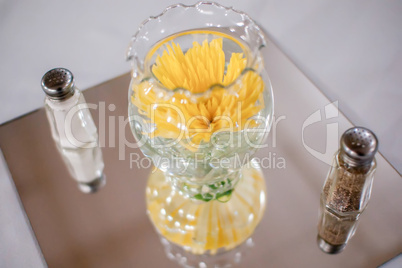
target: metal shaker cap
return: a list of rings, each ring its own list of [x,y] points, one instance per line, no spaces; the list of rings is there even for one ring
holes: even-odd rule
[[[74,78],[72,73],[68,70],[64,68],[56,68],[47,72],[42,78],[41,85],[44,92],[52,99],[59,100],[66,99],[70,97],[74,94]]]
[[[370,130],[366,128],[360,127],[355,127],[349,129],[342,135],[340,143],[341,143],[340,154],[343,158],[346,163],[353,166],[365,165],[371,163],[373,160],[378,148],[378,140],[375,134]]]

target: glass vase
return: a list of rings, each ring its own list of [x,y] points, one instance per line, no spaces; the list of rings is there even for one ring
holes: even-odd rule
[[[261,49],[266,45],[262,31],[246,14],[211,2],[201,2],[190,6],[180,4],[168,7],[160,15],[147,19],[132,38],[126,57],[132,63],[132,75],[129,91],[129,116],[131,129],[143,153],[152,160],[158,170],[149,177],[147,192],[147,207],[150,218],[158,232],[169,241],[194,254],[213,254],[234,248],[249,238],[261,219],[265,206],[265,184],[257,163],[252,161],[253,156],[263,143],[272,124],[273,108],[273,95],[271,85],[265,70]]]

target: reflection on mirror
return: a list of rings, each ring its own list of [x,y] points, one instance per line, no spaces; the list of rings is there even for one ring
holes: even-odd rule
[[[264,214],[266,203],[266,187],[264,178],[258,163],[253,160],[241,169],[241,177],[237,185],[231,194],[230,198],[222,200],[217,199],[208,201],[197,200],[187,196],[181,191],[174,188],[164,173],[157,169],[149,176],[146,190],[147,212],[155,228],[162,238],[162,242],[169,258],[174,259],[186,267],[202,267],[202,263],[214,263],[215,266],[204,266],[208,267],[227,267],[231,264],[240,263],[242,249],[252,246],[250,238]],[[246,241],[247,246],[237,247]],[[213,187],[214,185],[205,184],[204,187]],[[216,261],[227,266],[218,266]],[[234,252],[228,251],[235,249]]]

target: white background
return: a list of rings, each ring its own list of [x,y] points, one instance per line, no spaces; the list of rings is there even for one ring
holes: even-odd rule
[[[339,100],[339,107],[354,124],[372,128],[380,138],[380,150],[391,163],[401,172],[402,168],[401,153],[402,110],[399,105],[402,99],[402,0],[340,0],[336,1],[312,0],[237,0],[233,1],[221,0],[220,3],[246,12],[266,29],[269,35],[296,64],[332,101]],[[0,0],[0,81],[1,85],[0,106],[0,122],[5,122],[43,105],[43,93],[40,87],[41,76],[48,70],[55,67],[66,67],[74,73],[78,86],[84,89],[129,71],[130,68],[124,57],[130,36],[135,33],[137,26],[150,15],[157,15],[167,6],[178,0],[120,0],[108,1],[104,0],[92,1]],[[196,1],[182,1],[190,5]]]

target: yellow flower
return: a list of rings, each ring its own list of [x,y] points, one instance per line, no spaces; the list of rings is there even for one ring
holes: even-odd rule
[[[222,46],[222,38],[209,41],[205,40],[201,45],[194,41],[193,46],[184,53],[178,44],[165,45],[167,49],[162,54],[158,56],[152,68],[152,72],[155,77],[166,89],[174,92],[172,96],[167,99],[158,95],[155,90],[158,85],[147,80],[133,86],[134,93],[131,100],[138,108],[141,114],[146,116],[156,127],[150,137],[160,137],[174,139],[188,138],[190,142],[196,145],[209,142],[212,134],[221,131],[239,131],[245,128],[254,126],[252,122],[247,123],[248,119],[260,111],[264,104],[262,94],[264,87],[264,83],[261,77],[253,70],[245,70],[247,61],[242,53],[232,53],[229,63],[225,66],[225,56]],[[184,89],[195,95],[189,97],[182,91],[174,91],[177,89]]]

